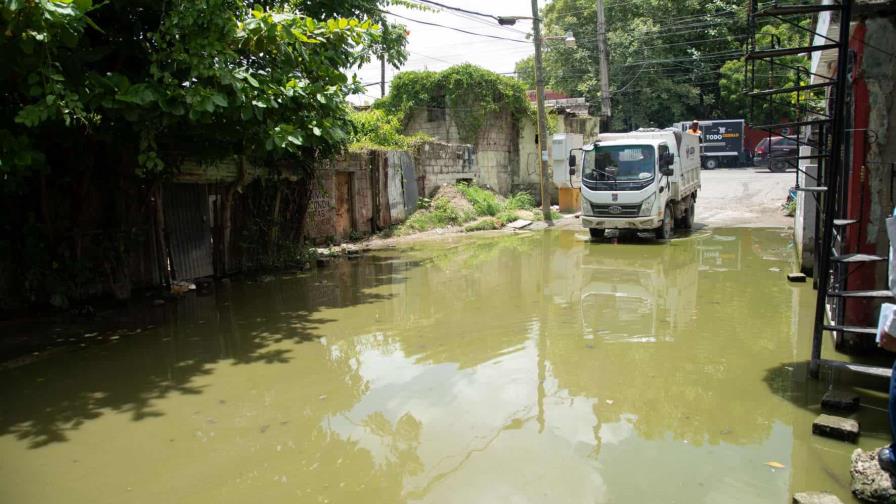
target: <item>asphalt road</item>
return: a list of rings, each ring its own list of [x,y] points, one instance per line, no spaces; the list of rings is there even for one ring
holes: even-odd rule
[[[795,185],[795,175],[792,171],[785,173],[771,173],[767,169],[753,168],[703,170],[701,174],[702,188],[698,196],[696,207],[696,223],[711,227],[792,227],[794,218],[785,216],[782,210],[789,188]]]

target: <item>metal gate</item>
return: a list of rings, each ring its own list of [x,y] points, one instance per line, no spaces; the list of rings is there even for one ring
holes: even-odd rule
[[[165,227],[170,254],[172,280],[184,280],[214,275],[212,236],[207,186],[203,184],[167,184],[164,189],[164,209]]]

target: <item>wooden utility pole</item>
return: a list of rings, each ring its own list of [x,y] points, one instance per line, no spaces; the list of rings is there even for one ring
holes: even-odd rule
[[[542,39],[537,0],[532,0],[533,34],[535,49],[535,65],[538,141],[540,176],[540,189],[544,221],[551,223],[551,217],[550,196],[548,190],[551,179],[547,165],[548,161],[548,154],[551,143],[547,135],[545,106],[544,105],[544,81],[542,63]]]
[[[607,39],[606,37],[607,31],[604,13],[604,4],[603,0],[597,0],[597,43],[599,62],[601,97],[601,107],[600,116],[606,122],[611,116],[611,103],[609,87],[608,62]]]

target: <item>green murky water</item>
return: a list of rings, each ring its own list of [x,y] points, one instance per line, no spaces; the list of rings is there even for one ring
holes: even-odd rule
[[[830,490],[848,500],[848,457],[854,446],[811,436],[810,425],[830,376],[816,382],[805,378],[814,297],[810,285],[789,286],[782,277],[790,269],[787,233],[775,229],[706,230],[668,244],[639,241],[617,245],[588,243],[582,233],[563,231],[495,238],[468,238],[383,252],[314,272],[267,282],[221,285],[214,296],[192,297],[130,318],[126,330],[101,335],[102,342],[0,372],[0,503],[185,502],[440,502],[785,503],[796,490]],[[866,391],[861,446],[880,445],[887,439],[883,396]],[[775,470],[765,464],[773,460],[787,467]]]

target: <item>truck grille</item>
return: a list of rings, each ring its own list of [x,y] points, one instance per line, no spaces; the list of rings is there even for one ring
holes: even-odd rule
[[[599,217],[635,217],[639,216],[641,204],[596,204],[592,203],[591,206],[594,216]]]

